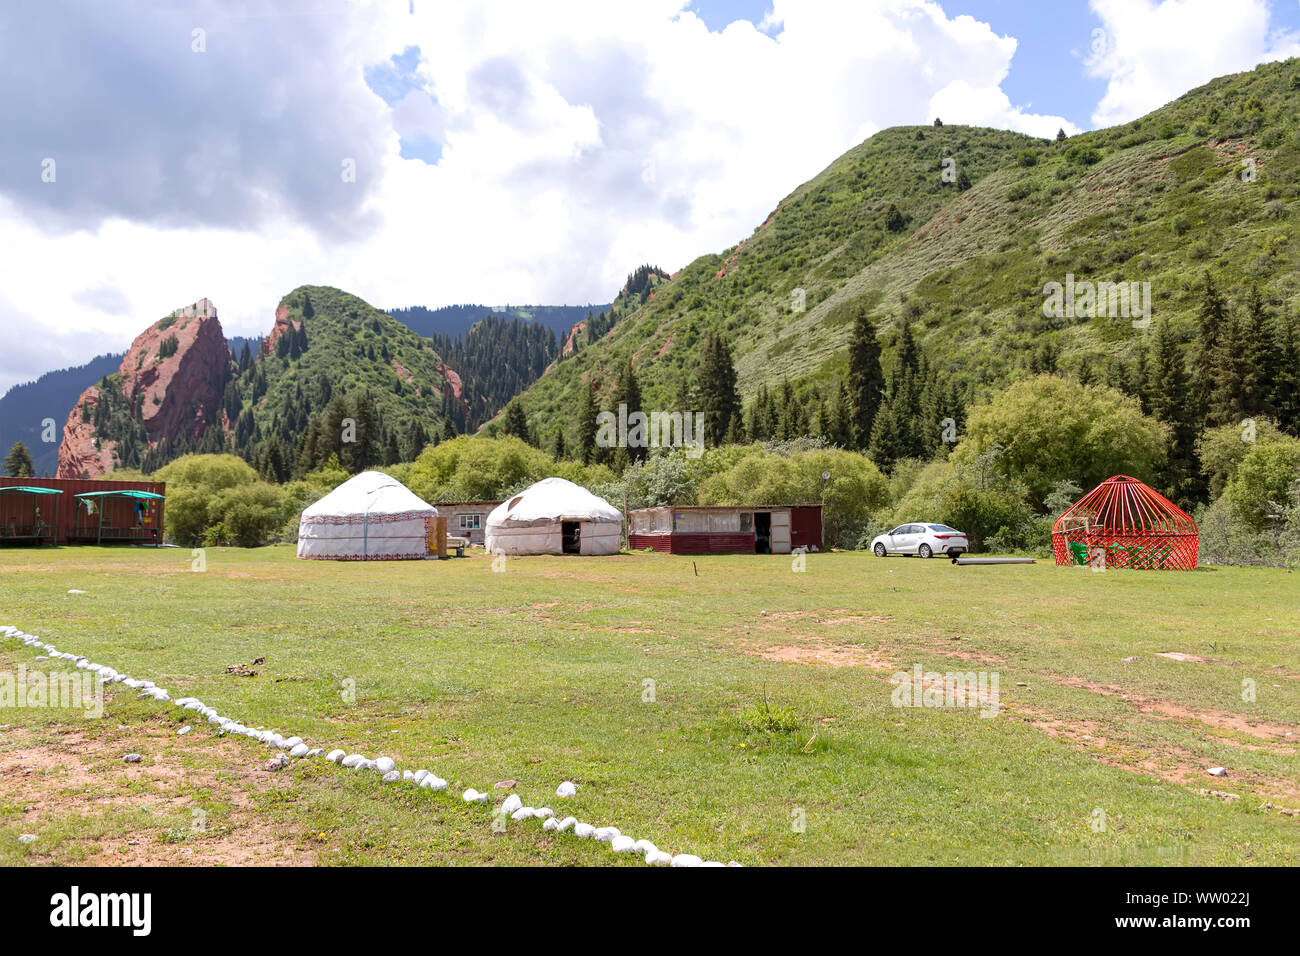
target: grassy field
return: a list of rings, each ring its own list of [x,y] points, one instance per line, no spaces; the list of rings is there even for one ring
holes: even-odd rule
[[[185,550],[67,548],[0,551],[0,620],[182,695],[195,695],[233,718],[437,773],[452,782],[442,795],[303,760],[276,774],[259,770],[272,751],[244,738],[218,738],[201,719],[181,738],[179,711],[110,685],[104,720],[64,710],[0,709],[0,864],[94,862],[639,864],[604,847],[524,821],[493,834],[489,810],[460,802],[459,791],[514,780],[525,804],[549,806],[676,851],[749,864],[1296,864],[1299,852],[1300,787],[1300,576],[1279,569],[1225,568],[1165,574],[1030,566],[980,567],[851,553],[809,555],[804,574],[787,557],[627,555],[605,558],[510,558],[501,574],[482,553],[461,561],[370,564],[299,562],[288,547],[208,551],[200,574]],[[997,717],[968,708],[895,708],[890,676],[919,664],[927,671],[997,672]],[[0,671],[57,667],[14,641],[0,641]],[[764,731],[752,708],[764,700],[797,716],[788,730]],[[565,778],[579,783],[577,798],[557,801],[553,790]],[[262,656],[254,678],[225,673]]]

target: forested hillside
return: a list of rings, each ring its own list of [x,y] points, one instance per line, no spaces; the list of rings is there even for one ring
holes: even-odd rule
[[[579,438],[577,421],[564,410],[578,407],[592,384],[600,407],[609,407],[618,378],[630,361],[647,408],[696,408],[703,342],[715,332],[730,345],[740,394],[751,409],[742,434],[760,438],[842,427],[853,324],[863,313],[880,338],[885,376],[920,375],[920,394],[958,422],[968,404],[1001,384],[1042,371],[1110,385],[1144,401],[1153,384],[1149,361],[1163,349],[1189,378],[1211,374],[1203,359],[1220,348],[1200,317],[1208,302],[1221,302],[1223,322],[1266,332],[1259,360],[1275,394],[1292,390],[1286,362],[1298,292],[1295,202],[1300,192],[1300,145],[1296,137],[1300,69],[1294,59],[1214,81],[1145,117],[1122,126],[1050,141],[1002,131],[943,125],[882,130],[789,195],[745,242],[689,264],[591,347],[558,363],[521,398],[531,424],[544,430],[561,421],[570,445]],[[1045,284],[1071,280],[1149,283],[1150,324],[1084,310],[1062,317],[1044,315]],[[1287,417],[1272,397],[1245,401],[1243,408]],[[1192,428],[1206,419],[1203,408],[1179,413]],[[926,412],[926,433],[937,433],[936,407]]]

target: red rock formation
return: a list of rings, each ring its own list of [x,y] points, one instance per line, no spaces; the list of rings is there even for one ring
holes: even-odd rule
[[[274,354],[277,341],[282,335],[291,330],[297,331],[302,325],[301,321],[295,322],[288,319],[288,304],[282,300],[275,311],[275,322],[271,331],[263,340],[261,353],[264,357]]]
[[[119,369],[124,397],[138,405],[150,445],[183,435],[199,437],[210,424],[221,422],[223,393],[229,372],[229,352],[214,305],[205,298],[150,326],[134,340]],[[96,440],[92,416],[100,394],[97,385],[85,390],[70,414],[59,450],[58,477],[94,477],[112,470],[114,442],[106,439]],[[83,421],[83,405],[90,409],[89,421]]]

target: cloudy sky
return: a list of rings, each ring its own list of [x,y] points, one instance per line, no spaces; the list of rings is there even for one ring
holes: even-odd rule
[[[634,266],[649,260],[671,270],[744,238],[788,192],[879,128],[942,119],[1050,136],[1129,120],[1216,76],[1300,53],[1299,0],[666,0],[320,0],[149,2],[142,0],[4,0],[0,22],[0,388],[126,345],[148,323],[204,295],[216,302],[227,334],[262,334],[281,295],[303,283],[338,285],[381,307],[462,302],[568,304],[608,301]]]

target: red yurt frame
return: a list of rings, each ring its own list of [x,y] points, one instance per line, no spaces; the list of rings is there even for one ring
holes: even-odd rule
[[[1124,475],[1117,475],[1105,481],[1077,502],[1056,520],[1051,531],[1056,565],[1090,565],[1094,567],[1117,568],[1194,570],[1197,566],[1199,535],[1195,521],[1175,504],[1137,479]]]

